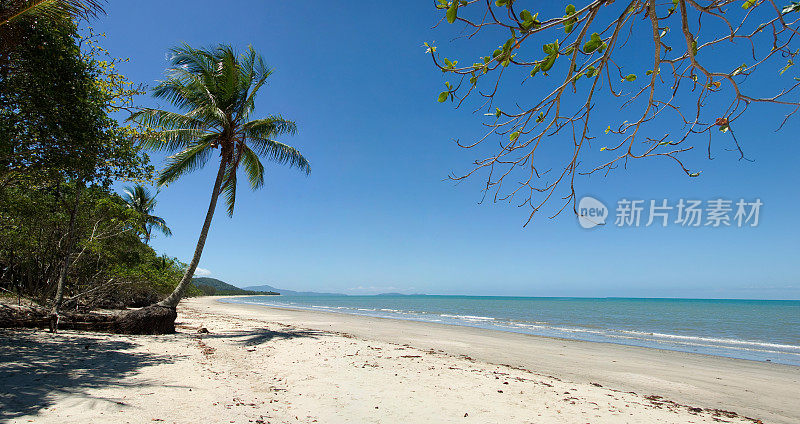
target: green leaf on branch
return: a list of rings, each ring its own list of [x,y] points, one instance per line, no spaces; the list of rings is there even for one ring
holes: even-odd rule
[[[549,71],[552,68],[557,57],[557,54],[555,54],[547,57],[541,65],[541,70],[545,72]]]
[[[788,59],[788,61],[786,65],[782,68],[779,74],[780,75],[781,75],[792,66],[794,65],[794,63],[792,59]]]
[[[444,59],[445,67],[445,68],[450,69],[454,69],[456,66],[458,62],[459,61],[451,61],[447,58]]]
[[[679,0],[672,0],[672,5],[668,10],[668,12],[667,17],[671,16],[676,10],[678,6],[679,2]]]
[[[537,28],[541,24],[537,19],[539,13],[532,14],[527,10],[523,10],[520,14],[520,18],[522,22],[520,24],[521,28],[526,31],[532,28]]]
[[[800,2],[798,1],[793,1],[792,4],[785,6],[782,10],[782,14],[786,14],[798,11],[800,11]]]
[[[735,76],[739,74],[747,69],[747,65],[743,63],[743,64],[734,70],[731,74],[731,76]]]
[[[510,52],[512,49],[516,41],[516,37],[512,37],[507,40],[502,47],[503,52]]]
[[[603,42],[598,33],[594,33],[590,35],[590,40],[585,43],[583,47],[583,51],[588,54],[593,52],[600,48]]]
[[[636,80],[637,78],[638,77],[634,74],[628,74],[624,79],[625,81],[632,82]]]
[[[542,45],[543,52],[549,56],[557,55],[559,50],[559,40],[556,40],[555,42],[547,44]]]
[[[456,20],[457,16],[458,4],[459,6],[458,0],[454,0],[451,6],[447,9],[446,16],[447,22],[453,24]]]
[[[510,141],[514,142],[515,141],[519,138],[520,134],[520,132],[518,131],[514,131],[516,132],[511,133],[509,137]]]
[[[448,91],[445,91],[440,93],[437,100],[441,103],[446,101],[448,97],[449,93]]]
[[[538,72],[541,68],[541,64],[539,63],[537,63],[531,71],[530,74],[531,77],[534,77]]]
[[[566,6],[564,18],[569,18],[565,21],[564,28],[566,33],[570,33],[572,30],[577,20],[574,17],[570,18],[570,17],[576,13],[576,9],[574,5],[570,4]]]

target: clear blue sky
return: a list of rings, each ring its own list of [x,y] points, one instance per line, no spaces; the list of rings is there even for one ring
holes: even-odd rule
[[[257,193],[241,186],[232,220],[221,211],[215,217],[201,264],[212,276],[240,286],[266,284],[289,289],[345,292],[353,294],[392,291],[437,294],[753,298],[800,298],[798,230],[798,118],[794,118],[781,133],[774,133],[777,123],[774,109],[755,110],[747,125],[736,130],[754,163],[737,161],[735,155],[721,150],[716,161],[693,161],[703,173],[701,178],[689,179],[668,162],[648,160],[606,176],[580,180],[577,194],[591,194],[612,207],[619,198],[664,199],[759,198],[764,202],[759,228],[614,228],[582,229],[570,212],[551,221],[543,214],[523,229],[528,211],[505,203],[479,205],[481,178],[457,185],[444,180],[449,173],[465,171],[476,155],[456,147],[451,138],[469,140],[479,133],[480,115],[435,102],[443,80],[420,45],[434,39],[441,48],[449,48],[448,33],[430,28],[439,18],[430,1],[398,2],[292,2],[232,1],[176,1],[110,2],[107,15],[92,25],[109,36],[104,45],[116,56],[132,58],[121,70],[134,81],[152,84],[163,76],[168,48],[184,41],[198,47],[222,42],[244,47],[251,43],[276,70],[257,103],[257,114],[280,113],[298,123],[299,134],[282,140],[299,148],[312,161],[312,175],[268,165],[266,187]],[[212,161],[206,168],[162,190],[157,211],[172,226],[173,237],[157,236],[152,245],[158,250],[188,262],[208,204],[215,165]],[[523,96],[536,96],[535,87],[528,86]],[[160,167],[164,156],[153,154]],[[143,104],[159,105],[148,97]]]

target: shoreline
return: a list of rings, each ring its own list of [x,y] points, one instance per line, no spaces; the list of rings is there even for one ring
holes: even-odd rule
[[[258,296],[248,295],[228,295],[224,296],[214,296],[220,303],[231,304],[245,304],[282,310],[330,313],[340,315],[362,316],[368,318],[415,322],[449,326],[476,328],[492,331],[521,334],[553,340],[574,341],[615,345],[684,353],[757,362],[774,363],[796,367],[800,367],[800,363],[794,363],[776,358],[776,360],[770,359],[760,359],[744,357],[737,351],[731,354],[714,353],[703,351],[674,348],[663,346],[654,346],[650,345],[619,342],[612,340],[594,340],[576,337],[565,337],[557,335],[539,334],[518,329],[496,327],[460,322],[439,322],[415,318],[391,317],[357,313],[344,312],[327,308],[316,309],[312,307],[281,305],[273,305],[253,303],[228,302],[224,299],[249,298]],[[741,341],[730,339],[714,339],[714,341],[732,342],[746,344],[759,344],[764,342]],[[708,348],[733,349],[727,346],[704,346]],[[768,351],[768,353],[781,354],[788,354],[783,352]],[[668,334],[665,336],[682,337],[672,334]],[[698,347],[687,343],[686,346]],[[781,344],[779,347],[788,347]],[[493,320],[495,318],[486,318]]]
[[[553,337],[439,323],[250,304],[223,302],[225,298],[240,297],[227,296],[214,299],[202,299],[203,306],[230,313],[240,313],[317,330],[346,333],[364,339],[407,344],[422,349],[432,349],[456,356],[466,356],[484,362],[528,369],[540,374],[569,380],[578,383],[595,383],[620,390],[659,396],[680,403],[736,411],[745,416],[753,416],[768,422],[800,422],[800,405],[795,405],[800,385],[800,366],[654,348]]]
[[[407,422],[466,423],[690,423],[795,423],[800,421],[800,407],[796,401],[800,380],[800,367],[620,345],[579,341],[440,324],[220,302],[221,298],[205,297],[182,300],[178,309],[177,334],[158,336],[127,336],[65,331],[58,334],[30,330],[0,331],[0,421],[16,423],[150,422],[313,423],[384,423]]]

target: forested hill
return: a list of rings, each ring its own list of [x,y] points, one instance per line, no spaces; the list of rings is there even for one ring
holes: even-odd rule
[[[192,279],[193,284],[206,295],[277,295],[280,293],[273,291],[267,291],[245,290],[232,285],[218,279],[206,277],[197,277]]]

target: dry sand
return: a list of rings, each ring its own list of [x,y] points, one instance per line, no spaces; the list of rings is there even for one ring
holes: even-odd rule
[[[163,336],[123,336],[65,332],[55,335],[40,331],[0,331],[0,420],[7,422],[100,423],[104,422],[251,423],[651,423],[659,422],[682,423],[733,422],[800,423],[800,367],[597,343],[577,342],[463,327],[222,303],[212,297],[182,301],[179,311],[179,334]],[[198,328],[207,328],[210,333],[198,333]]]

